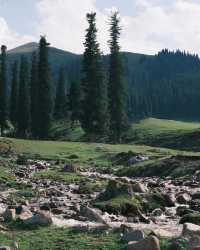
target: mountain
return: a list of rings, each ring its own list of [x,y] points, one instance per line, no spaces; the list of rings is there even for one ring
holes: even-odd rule
[[[58,71],[59,73],[59,69],[62,65],[65,68],[66,74],[68,77],[68,82],[70,82],[80,77],[80,67],[81,55],[75,54],[59,49],[52,47],[50,47],[49,52],[49,58],[50,66],[52,74],[54,81],[57,81]],[[30,61],[31,60],[31,56],[33,52],[38,50],[38,44],[33,42],[34,43],[29,43],[8,51],[8,64],[11,65],[15,62],[13,61],[19,60],[22,55],[26,56],[29,60]]]
[[[38,48],[38,43],[32,42],[30,43],[28,43],[15,48],[8,51],[9,56],[11,54],[21,54],[32,53],[32,52],[37,50]]]
[[[139,119],[145,117],[151,117],[171,119],[200,120],[200,61],[198,56],[179,51],[172,52],[165,49],[153,56],[127,52],[122,52],[122,57],[124,64],[125,79],[128,83],[127,88],[127,92],[129,97],[127,105],[128,114],[131,119]],[[52,47],[49,47],[49,59],[53,82],[53,86],[55,87],[57,82],[58,74],[60,67],[63,66],[65,70],[68,86],[75,80],[80,80],[81,76],[81,65],[82,55],[72,53]],[[32,53],[38,49],[38,43],[29,43],[10,50],[8,53],[9,77],[10,75],[10,66],[15,60],[19,60],[22,55],[24,55],[30,60]],[[108,69],[108,57],[107,55],[103,57],[104,66],[107,73]]]

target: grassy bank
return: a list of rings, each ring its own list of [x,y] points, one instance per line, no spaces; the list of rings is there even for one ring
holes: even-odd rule
[[[148,118],[132,125],[131,129],[127,132],[126,139],[127,143],[143,144],[158,147],[162,147],[182,150],[195,151],[200,151],[200,123],[190,122],[185,122],[170,120],[165,120],[150,118]]]

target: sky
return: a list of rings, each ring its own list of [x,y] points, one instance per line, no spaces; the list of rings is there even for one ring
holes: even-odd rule
[[[52,46],[72,52],[77,53],[82,53],[84,49],[83,45],[85,32],[87,25],[85,16],[87,12],[95,11],[97,16],[98,40],[101,46],[102,53],[108,53],[108,43],[109,35],[108,31],[109,17],[113,10],[120,11],[122,32],[120,41],[122,50],[132,52],[148,54],[154,54],[162,49],[167,48],[171,50],[181,49],[191,53],[198,53],[200,56],[200,0],[0,0],[0,44],[7,44],[8,50],[28,42],[33,42],[38,41],[41,35],[45,35]]]

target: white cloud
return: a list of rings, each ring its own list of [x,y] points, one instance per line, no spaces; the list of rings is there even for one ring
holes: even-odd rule
[[[192,52],[200,52],[200,24],[199,20],[200,14],[200,3],[194,0],[189,1],[183,0],[166,0],[164,4],[162,0],[133,0],[133,14],[128,16],[122,16],[122,24],[123,28],[121,42],[123,50],[128,51],[153,54],[164,48],[175,49],[180,49]],[[85,32],[87,25],[85,17],[87,12],[93,11],[97,12],[97,24],[99,31],[98,39],[104,52],[108,52],[107,40],[109,39],[108,30],[108,11],[118,8],[114,6],[110,9],[105,6],[105,10],[101,11],[97,9],[95,0],[40,0],[38,7],[40,18],[40,25],[38,33],[47,35],[49,41],[55,46],[71,51],[79,53],[83,51],[83,44]]]
[[[9,49],[15,47],[24,43],[26,43],[34,40],[35,39],[31,36],[27,35],[21,35],[14,31],[10,29],[4,18],[0,17],[0,44],[5,44],[8,48]]]
[[[47,35],[48,40],[50,41],[52,45],[69,51],[81,53],[83,50],[83,46],[85,31],[87,27],[86,17],[86,13],[93,11],[97,12],[97,24],[99,31],[98,35],[98,39],[101,44],[101,48],[105,51],[107,47],[108,29],[107,24],[107,16],[96,8],[95,0],[86,0],[82,1],[78,0],[41,0],[37,6],[39,12],[40,20],[40,26],[38,32],[40,34]]]
[[[124,28],[122,40],[123,49],[130,51],[148,53],[152,54],[164,48],[186,50],[195,53],[200,53],[200,24],[199,20],[200,14],[200,4],[195,1],[178,0],[169,2],[168,4],[162,5],[160,0],[139,0],[137,3],[137,7],[141,7],[136,15],[124,17]]]

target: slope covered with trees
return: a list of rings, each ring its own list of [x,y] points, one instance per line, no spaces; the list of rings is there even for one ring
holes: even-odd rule
[[[133,119],[139,119],[145,117],[151,117],[175,119],[182,119],[199,120],[200,114],[199,106],[200,104],[200,61],[198,56],[185,53],[180,51],[172,52],[167,50],[163,50],[154,56],[145,55],[125,52],[122,52],[122,56],[124,68],[124,74],[129,87],[128,91],[129,95],[128,109],[130,118]],[[78,55],[54,48],[50,47],[49,50],[49,60],[53,78],[54,93],[56,93],[56,86],[61,64],[63,66],[66,79],[66,84],[69,88],[71,81],[79,81],[81,77],[81,67],[82,55]],[[11,66],[15,61],[20,59],[21,55],[25,55],[31,60],[32,52],[37,50],[38,46],[36,43],[31,43],[8,52],[7,58],[9,70],[11,71]],[[103,65],[108,68],[109,62],[108,56],[103,56]]]

